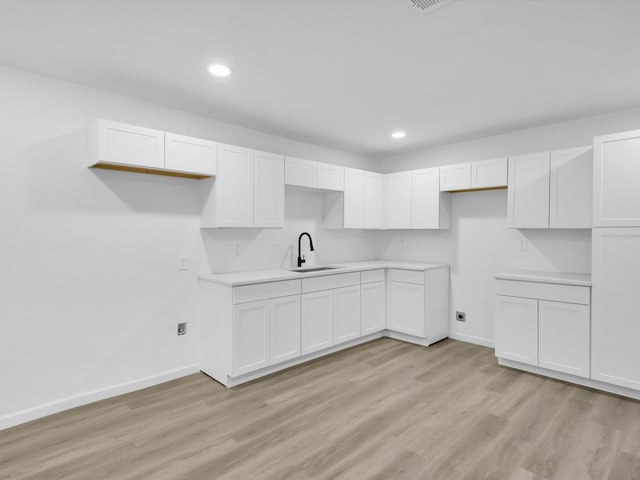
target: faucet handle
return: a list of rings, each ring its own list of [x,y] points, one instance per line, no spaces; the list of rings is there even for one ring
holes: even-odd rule
[[[301,262],[304,263],[306,262],[305,256],[303,254],[301,257]]]

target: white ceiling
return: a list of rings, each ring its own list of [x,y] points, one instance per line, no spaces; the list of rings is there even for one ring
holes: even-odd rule
[[[404,0],[196,0],[62,1],[0,0],[0,63],[122,93],[283,136],[379,157],[414,149],[605,112],[640,106],[640,0],[456,0],[425,16],[418,15]],[[207,71],[209,63],[226,62],[235,72],[226,80],[212,78]],[[399,141],[389,137],[393,129],[406,129],[407,137]]]

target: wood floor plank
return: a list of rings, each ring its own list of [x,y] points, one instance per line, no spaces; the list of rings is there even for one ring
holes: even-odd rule
[[[499,366],[491,349],[448,339],[428,348],[389,339],[380,339],[228,390],[202,373],[64,412],[0,432],[0,479],[128,480],[141,479],[229,479],[288,480],[341,479],[451,479],[532,480],[640,479],[640,402]]]

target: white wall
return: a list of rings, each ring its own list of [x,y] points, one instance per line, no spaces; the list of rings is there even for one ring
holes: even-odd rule
[[[2,235],[0,254],[0,314],[2,330],[0,337],[0,428],[67,407],[197,370],[197,272],[285,265],[284,255],[303,228],[312,232],[321,260],[371,256],[362,232],[325,232],[320,225],[321,206],[318,194],[296,194],[287,196],[287,229],[276,231],[250,231],[228,230],[200,232],[198,218],[201,205],[197,180],[145,175],[85,168],[88,153],[86,127],[96,118],[106,118],[260,149],[361,168],[371,167],[368,158],[280,138],[87,87],[0,67],[0,204]],[[175,334],[178,321],[188,321],[189,333],[181,338]],[[189,271],[177,270],[179,255],[192,259]],[[229,247],[240,239],[240,256]],[[277,243],[278,254],[263,255],[265,244],[271,253]]]
[[[494,275],[503,270],[522,269],[589,273],[591,269],[591,230],[515,230],[506,228],[507,190],[448,194],[452,196],[452,227],[450,231],[385,233],[379,240],[383,246],[380,257],[394,259],[412,259],[450,263],[452,285],[450,330],[453,337],[492,346],[495,283]],[[640,109],[615,114],[593,117],[433,148],[381,160],[379,170],[389,172],[449,164],[591,144],[595,135],[640,128]],[[455,310],[466,311],[467,323],[454,321]],[[527,251],[521,251],[521,240],[527,240]]]

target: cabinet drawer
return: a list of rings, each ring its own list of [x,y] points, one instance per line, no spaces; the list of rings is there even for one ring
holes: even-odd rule
[[[285,281],[272,282],[233,287],[233,303],[235,304],[248,302],[272,298],[282,297],[291,295],[300,294],[301,288],[301,280],[289,280]]]
[[[376,282],[380,281],[384,281],[385,277],[384,269],[378,269],[374,270],[370,270],[361,272],[361,284]]]
[[[392,281],[408,283],[419,284],[425,284],[425,278],[424,271],[403,270],[397,269],[391,269],[391,279]]]
[[[352,273],[338,274],[315,277],[306,279],[302,279],[302,293],[306,293],[332,289],[354,285],[358,285],[360,282],[360,272],[354,272]]]
[[[585,286],[565,285],[522,281],[510,280],[497,280],[496,293],[499,295],[563,302],[588,305],[590,304],[590,288]]]

